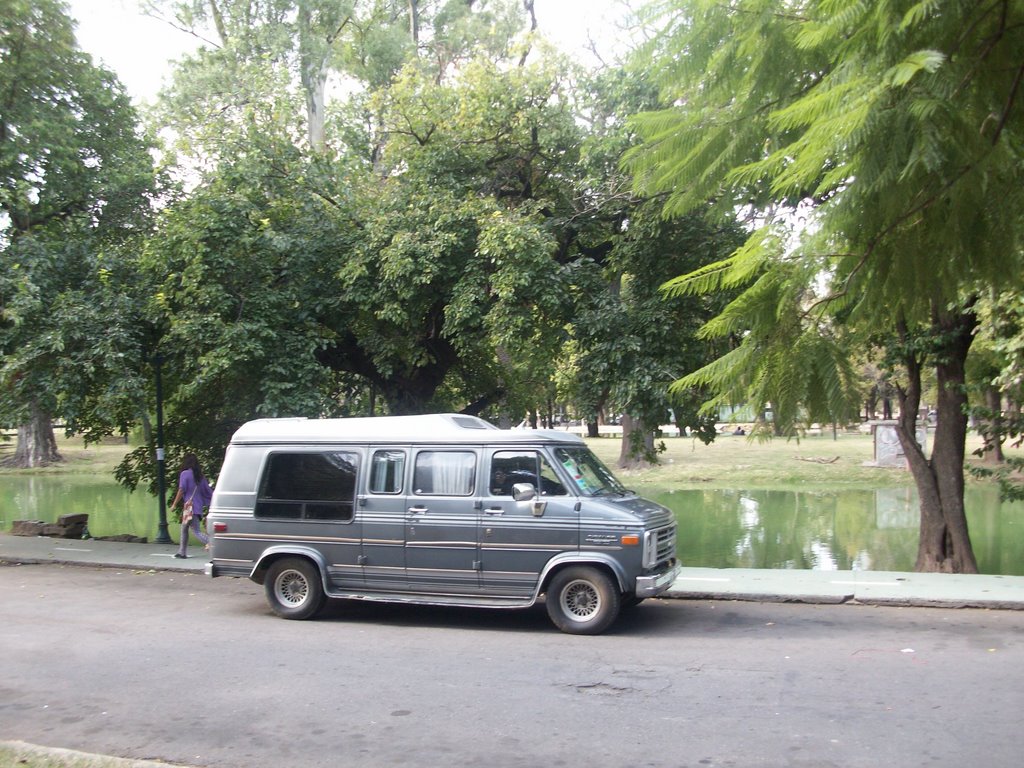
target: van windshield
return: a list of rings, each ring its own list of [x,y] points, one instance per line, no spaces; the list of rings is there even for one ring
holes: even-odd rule
[[[611,494],[624,495],[629,493],[611,472],[587,447],[557,447],[554,452],[557,460],[568,474],[580,494],[586,496],[597,496]]]

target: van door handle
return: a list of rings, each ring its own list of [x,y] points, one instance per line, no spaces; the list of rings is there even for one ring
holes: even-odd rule
[[[428,510],[428,508],[421,506],[413,507],[408,508],[408,513],[413,515],[417,514],[426,513]]]
[[[489,508],[484,510],[484,514],[490,516],[500,516],[504,514],[504,509],[500,507],[496,507],[494,508]]]

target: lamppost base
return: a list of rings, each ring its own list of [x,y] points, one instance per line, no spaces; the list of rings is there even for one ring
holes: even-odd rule
[[[158,526],[158,532],[154,543],[165,544],[172,544],[174,543],[169,534],[167,523],[163,523]]]

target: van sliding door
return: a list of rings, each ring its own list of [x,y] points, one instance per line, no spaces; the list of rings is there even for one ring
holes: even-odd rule
[[[411,591],[420,593],[477,594],[479,590],[478,559],[478,508],[476,491],[478,452],[471,449],[457,449],[439,447],[413,449],[413,479],[409,494],[406,498],[405,539],[405,563]]]

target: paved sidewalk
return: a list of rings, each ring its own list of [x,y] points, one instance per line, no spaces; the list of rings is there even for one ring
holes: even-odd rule
[[[684,567],[680,576],[667,593],[668,597],[688,599],[743,600],[775,602],[886,604],[912,606],[968,607],[1024,610],[1024,576],[1007,576],[909,573],[904,572],[723,569]],[[162,570],[203,573],[208,556],[201,546],[189,546],[189,559],[176,559],[177,544],[132,543],[16,536],[0,533],[0,563],[59,563],[142,570]]]
[[[203,573],[204,566],[208,559],[207,553],[200,544],[190,545],[187,559],[174,558],[179,546],[175,543],[167,544],[119,542],[90,539],[85,540],[0,534],[0,562],[78,564],[141,570],[165,570]]]
[[[1024,576],[1006,576],[870,571],[776,570],[739,569],[683,568],[683,572],[669,591],[669,596],[693,599],[723,599],[789,602],[883,604],[915,606],[969,607],[1024,610]]]

